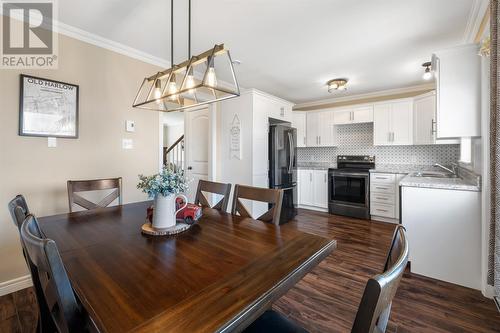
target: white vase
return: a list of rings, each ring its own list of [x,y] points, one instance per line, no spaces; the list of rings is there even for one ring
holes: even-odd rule
[[[178,195],[172,194],[165,196],[159,194],[155,197],[154,204],[153,220],[152,225],[154,228],[161,229],[168,228],[172,227],[176,225],[176,216],[178,212],[187,206],[187,198],[185,195],[179,194]],[[184,205],[177,210],[176,209],[176,201],[177,197],[182,197],[184,201]]]

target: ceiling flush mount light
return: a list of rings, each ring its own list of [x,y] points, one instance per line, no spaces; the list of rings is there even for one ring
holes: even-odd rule
[[[432,79],[433,75],[431,65],[432,67],[432,63],[430,62],[426,62],[421,65],[425,68],[423,76],[422,76],[424,80],[428,80]]]
[[[330,93],[335,90],[342,91],[348,90],[347,89],[347,84],[348,80],[343,78],[336,78],[338,79],[333,79],[327,82],[328,90]]]
[[[173,60],[173,0],[171,0],[171,61],[172,67],[144,78],[133,103],[133,107],[167,112],[178,111],[200,105],[207,104],[239,96],[240,92],[239,87],[234,71],[233,63],[229,51],[222,44],[216,45],[211,49],[195,56],[191,56],[191,0],[189,0],[188,13],[189,22],[188,43],[188,60],[176,65]],[[223,82],[219,76],[221,72],[226,74]]]

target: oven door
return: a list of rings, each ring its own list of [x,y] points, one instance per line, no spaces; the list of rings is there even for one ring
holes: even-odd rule
[[[329,191],[329,202],[341,203],[363,207],[368,207],[369,203],[369,174],[361,172],[344,172],[336,170],[330,174]]]

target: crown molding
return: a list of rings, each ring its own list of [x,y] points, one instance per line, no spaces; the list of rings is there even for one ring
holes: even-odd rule
[[[482,24],[483,19],[487,13],[489,6],[489,0],[473,0],[473,4],[472,4],[470,13],[468,18],[465,32],[463,38],[463,43],[473,43],[480,28]]]
[[[144,62],[164,68],[170,68],[170,62],[164,59],[125,45],[114,41],[89,32],[58,21],[54,22],[58,33],[96,46],[97,46]]]
[[[427,83],[429,84],[424,84],[412,86],[408,87],[385,90],[362,94],[358,94],[349,96],[324,99],[316,101],[296,104],[293,109],[298,110],[312,108],[319,108],[320,106],[332,104],[342,102],[346,102],[359,100],[371,98],[389,96],[407,93],[417,92],[427,90],[435,89],[435,83]]]

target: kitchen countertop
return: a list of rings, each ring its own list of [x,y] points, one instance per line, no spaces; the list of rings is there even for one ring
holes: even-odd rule
[[[384,173],[407,174],[400,182],[399,185],[409,187],[429,188],[454,190],[475,191],[481,191],[480,181],[480,177],[464,169],[460,169],[459,178],[418,177],[411,175],[414,173],[420,171],[442,171],[430,165],[389,164],[376,164],[375,169],[371,169],[369,173]],[[303,162],[298,164],[298,169],[326,170],[330,168],[336,168],[336,163],[330,162]]]
[[[478,192],[482,190],[478,184],[466,179],[460,178],[445,178],[423,177],[415,177],[410,174],[402,179],[399,184],[400,186],[425,188],[442,189],[454,190],[473,191]]]

